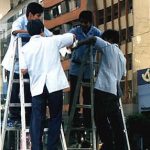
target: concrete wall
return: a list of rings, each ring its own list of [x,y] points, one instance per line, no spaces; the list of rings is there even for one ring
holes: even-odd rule
[[[133,96],[134,96],[136,100],[138,100],[138,96],[137,81],[137,70],[145,69],[146,68],[150,68],[150,0],[144,0],[144,3],[143,0],[133,0],[133,8],[134,12],[133,16],[134,28],[134,35],[132,40],[133,42],[133,81],[134,79],[133,86]]]
[[[4,15],[10,10],[10,0],[0,0],[0,7],[1,5],[0,12],[0,20],[3,16]]]
[[[150,66],[150,0],[144,0],[144,3],[143,0],[135,0],[133,1],[134,13],[134,29],[133,46],[133,71],[135,71],[135,72],[140,69],[149,68]]]

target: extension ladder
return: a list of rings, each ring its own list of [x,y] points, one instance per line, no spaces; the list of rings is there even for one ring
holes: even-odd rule
[[[73,99],[72,109],[71,110],[69,118],[68,123],[66,134],[66,139],[68,144],[71,130],[75,130],[75,128],[72,127],[72,123],[75,113],[75,109],[78,108],[82,108],[91,109],[91,113],[92,129],[92,147],[90,148],[66,148],[69,150],[75,149],[78,150],[83,150],[81,149],[90,150],[97,150],[99,146],[99,142],[97,141],[96,134],[96,129],[94,121],[94,103],[93,105],[94,99],[93,91],[94,87],[94,83],[96,76],[97,73],[96,72],[95,67],[92,50],[93,48],[93,46],[91,45],[89,45],[89,49],[86,49],[84,56],[82,60],[79,74],[75,91]],[[80,92],[81,85],[85,85],[90,86],[91,101],[91,105],[81,105],[77,104],[79,92]],[[83,68],[89,58],[90,57],[89,63],[90,65],[90,70],[91,74],[90,79],[90,83],[83,83],[82,80],[83,72]],[[119,99],[119,106],[120,104],[119,110],[120,108],[123,124],[126,141],[127,147],[128,150],[130,150],[130,146],[129,141],[127,130],[125,122],[125,118],[122,105],[121,99]],[[84,130],[79,128],[78,128],[76,130]],[[97,63],[96,64],[97,66]]]
[[[30,38],[28,34],[18,34],[15,39],[14,43],[12,59],[13,61],[10,72],[9,76],[9,80],[7,94],[5,106],[4,116],[2,126],[1,146],[1,150],[4,150],[4,145],[6,133],[6,131],[16,131],[18,139],[17,138],[16,150],[28,150],[27,142],[28,143],[30,142],[26,140],[31,140],[27,138],[27,134],[29,131],[30,130],[26,127],[25,112],[25,107],[31,107],[31,103],[25,103],[24,92],[24,83],[27,82],[29,83],[29,80],[23,78],[23,74],[21,73],[21,69],[19,69],[19,76],[20,76],[18,80],[14,79],[14,67],[17,55],[20,56],[20,48],[22,47],[23,43],[28,42]],[[21,127],[14,127],[16,128],[7,127],[8,115],[9,111],[9,107],[21,107]],[[10,103],[11,94],[12,88],[13,83],[19,83],[20,85],[20,104],[18,103]],[[61,127],[60,136],[62,148],[63,150],[67,150],[66,142],[65,139],[62,124]],[[47,131],[47,128],[45,128],[44,131]],[[19,141],[20,136],[21,134],[21,139]],[[21,133],[20,135],[19,133],[21,129]],[[20,60],[19,61],[20,63]]]
[[[82,131],[87,130],[91,132],[92,130],[92,140],[91,147],[87,148],[83,148],[77,147],[75,148],[67,147],[68,150],[74,149],[79,150],[80,148],[80,150],[84,149],[89,150],[96,150],[96,129],[94,121],[94,103],[93,105],[94,99],[93,91],[94,87],[94,70],[93,55],[92,51],[93,47],[92,45],[89,45],[87,49],[85,50],[84,55],[82,59],[81,65],[80,67],[80,71],[78,77],[77,83],[74,94],[73,99],[72,107],[70,113],[68,121],[68,124],[66,132],[66,140],[68,144],[69,142],[70,133],[72,130],[77,131]],[[90,109],[91,111],[91,118],[92,129],[81,128],[77,127],[77,128],[72,126],[72,122],[75,114],[75,109],[77,108]],[[91,104],[89,105],[83,105],[77,104],[78,98],[80,91],[81,85],[90,87],[91,100]],[[91,75],[90,76],[90,82],[88,83],[82,82],[83,73],[83,69],[84,65],[88,62],[86,61],[89,60],[90,68]],[[90,57],[90,61],[89,59]]]

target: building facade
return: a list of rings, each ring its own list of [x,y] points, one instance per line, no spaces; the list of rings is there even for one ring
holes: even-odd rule
[[[120,33],[120,47],[124,54],[127,60],[127,70],[128,70],[126,78],[121,82],[121,84],[124,94],[123,100],[124,106],[125,111],[127,115],[132,113],[138,111],[138,101],[137,78],[137,71],[141,69],[150,68],[150,33],[149,35],[150,29],[150,1],[148,0],[144,1],[144,7],[142,7],[142,0],[82,0],[54,0],[56,1],[48,0],[43,0],[43,5],[45,9],[44,20],[45,18],[45,26],[50,29],[56,34],[66,32],[72,27],[78,24],[78,17],[80,12],[87,9],[92,11],[94,16],[94,24],[103,31],[107,29],[117,29]]]
[[[124,94],[123,100],[125,112],[128,114],[138,111],[138,96],[137,75],[137,71],[141,69],[150,68],[150,33],[149,35],[150,27],[150,0],[145,0],[143,4],[141,0],[88,0],[54,0],[56,1],[48,0],[27,0],[29,1],[21,0],[10,0],[10,10],[0,21],[0,25],[1,31],[0,35],[1,55],[1,60],[2,60],[7,50],[10,38],[11,26],[14,20],[21,15],[25,13],[25,9],[27,4],[32,1],[41,2],[44,8],[44,20],[45,26],[56,34],[62,33],[66,32],[74,26],[78,25],[78,17],[80,12],[87,9],[93,11],[94,21],[94,25],[102,30],[111,29],[117,29],[120,33],[120,47],[124,54],[127,60],[127,77],[123,80],[121,84]],[[144,7],[140,6],[144,5]]]
[[[78,19],[79,13],[83,10],[90,10],[93,12],[94,20],[94,25],[103,31],[107,29],[117,29],[120,33],[120,47],[124,54],[127,60],[127,70],[128,70],[126,78],[122,80],[121,84],[123,91],[124,95],[122,99],[125,114],[129,115],[142,110],[143,100],[149,111],[150,109],[150,101],[148,104],[147,102],[150,98],[150,80],[150,0],[131,0],[10,0],[9,2],[10,6],[10,10],[0,19],[0,56],[1,60],[2,60],[7,50],[9,43],[10,39],[11,27],[14,20],[21,15],[25,13],[26,6],[30,2],[41,2],[44,8],[44,20],[45,26],[49,29],[55,34],[63,33],[66,32],[74,26],[78,25]],[[2,75],[0,75],[0,94],[6,94],[5,85],[5,79],[2,80]],[[69,64],[64,62],[64,68],[67,69],[69,68]],[[147,143],[149,143],[149,139],[147,138]],[[4,71],[0,70],[0,74]],[[143,78],[144,82],[140,80]],[[141,93],[141,95],[138,94]]]

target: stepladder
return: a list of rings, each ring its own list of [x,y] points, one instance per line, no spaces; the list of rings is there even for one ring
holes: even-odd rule
[[[69,117],[67,130],[66,134],[66,138],[68,144],[71,136],[71,131],[73,130],[76,132],[88,131],[88,129],[85,129],[83,125],[83,127],[73,127],[72,123],[75,115],[75,112],[76,108],[83,108],[90,109],[91,111],[91,119],[92,126],[91,127],[91,135],[92,133],[91,140],[91,145],[88,147],[84,147],[80,146],[72,147],[68,146],[68,149],[90,149],[95,150],[100,149],[101,145],[102,145],[101,141],[98,141],[96,134],[96,129],[94,121],[94,96],[93,92],[94,86],[94,82],[96,78],[96,72],[99,70],[96,70],[95,65],[99,64],[97,62],[96,64],[93,57],[92,46],[93,45],[89,45],[89,49],[86,50],[82,59],[81,65],[80,68],[80,72],[78,78],[76,87],[74,95],[73,100],[71,111]],[[84,85],[88,86],[90,87],[91,103],[90,105],[82,105],[78,104],[78,98],[81,86],[83,86]],[[120,110],[123,124],[124,130],[123,130],[125,135],[126,141],[127,149],[130,150],[130,146],[129,142],[128,135],[125,122],[123,110],[122,106],[121,99],[119,99]],[[91,73],[90,76],[90,83],[86,83],[82,81],[83,72],[83,68],[86,63],[88,63],[90,64],[90,68],[89,68]]]
[[[73,98],[72,105],[69,115],[67,128],[66,133],[67,149],[86,149],[96,150],[97,145],[96,144],[96,130],[94,120],[94,107],[93,103],[94,97],[93,93],[95,73],[94,68],[94,64],[93,51],[93,47],[92,45],[88,45],[88,48],[85,50],[84,55],[82,58],[82,60],[80,66],[80,71],[78,75],[77,82]],[[81,108],[83,110],[85,109],[90,111],[90,115],[88,117],[90,118],[91,126],[87,127],[84,126],[84,124],[83,122],[83,126],[74,126],[73,124],[76,111],[77,108]],[[79,105],[78,100],[80,93],[80,88],[84,86],[85,86],[89,88],[90,96],[90,103],[88,104],[80,104]],[[88,144],[85,145],[84,143],[87,142],[87,140],[82,136],[80,140],[81,140],[81,144],[80,142],[79,144],[77,139],[77,144],[73,146],[70,143],[71,138],[72,140],[72,133],[77,133],[82,134],[88,136]],[[85,82],[81,79],[83,79],[83,69],[86,64],[88,63],[90,71],[90,77],[89,82]],[[79,137],[75,137],[73,138],[77,138]]]
[[[25,87],[27,83],[28,85],[28,90],[29,88],[29,79],[25,79],[23,73],[22,75],[21,70],[18,66],[18,79],[14,78],[14,73],[16,65],[19,65],[20,59],[20,50],[23,45],[29,41],[30,37],[28,34],[17,34],[16,38],[13,45],[12,60],[11,69],[9,73],[9,79],[7,93],[5,105],[4,115],[2,123],[2,127],[1,144],[1,149],[4,150],[8,149],[20,150],[30,150],[31,148],[31,143],[30,139],[29,128],[30,124],[28,122],[27,124],[27,119],[26,112],[27,112],[26,108],[27,108],[31,109],[32,103],[31,105],[31,100],[27,103],[25,97],[26,99],[26,91]],[[20,124],[16,126],[10,126],[8,125],[9,119],[9,114],[10,108],[14,108],[21,108],[20,115]],[[15,103],[11,103],[10,100],[12,95],[12,91],[14,87],[14,84],[18,84],[19,90],[18,92],[19,102]],[[61,147],[63,150],[67,150],[66,142],[65,139],[62,124],[61,126],[60,133]],[[45,126],[44,130],[43,139],[42,137],[43,143],[47,140],[47,132],[48,130]],[[11,140],[15,141],[15,145],[9,147],[8,144]]]

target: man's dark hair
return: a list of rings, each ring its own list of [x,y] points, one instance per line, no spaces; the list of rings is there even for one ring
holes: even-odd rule
[[[32,20],[28,21],[27,28],[28,33],[32,36],[34,35],[38,35],[42,33],[43,31],[44,33],[44,26],[41,20],[37,19],[38,20]]]
[[[119,43],[119,32],[115,30],[109,29],[105,31],[104,31],[102,35],[101,34],[101,38],[112,43],[120,44]]]
[[[44,10],[42,6],[38,3],[34,2],[32,2],[28,4],[26,12],[26,16],[28,17],[30,12],[34,15],[38,13],[41,13],[39,14],[43,13],[43,9]]]
[[[79,21],[86,21],[92,23],[93,21],[93,16],[92,12],[88,10],[86,10],[82,11],[79,15]]]

